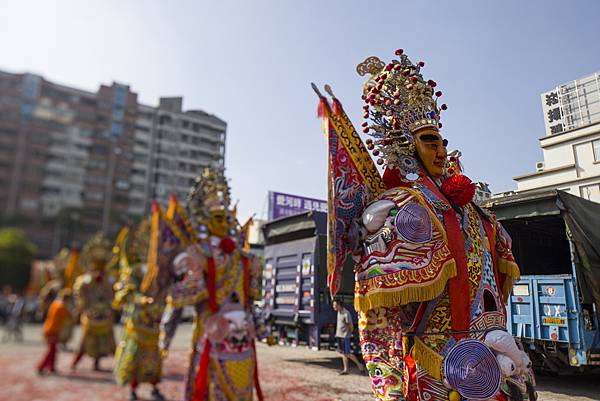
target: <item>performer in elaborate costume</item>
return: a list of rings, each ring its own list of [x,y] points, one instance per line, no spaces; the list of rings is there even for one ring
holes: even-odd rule
[[[52,302],[48,310],[47,316],[44,323],[43,332],[47,345],[47,351],[37,368],[38,374],[42,374],[47,370],[51,373],[55,373],[56,369],[57,347],[64,325],[69,324],[72,320],[71,311],[73,310],[67,306],[72,295],[70,289],[62,289]]]
[[[438,105],[438,99],[442,94],[433,80],[425,81],[420,73],[424,63],[413,64],[400,48],[396,53],[399,58],[387,64],[375,57],[369,57],[357,67],[358,74],[370,76],[364,87],[364,113],[363,132],[372,136],[364,146],[341,105],[327,85],[326,90],[333,98],[333,105],[313,86],[320,98],[319,109],[329,141],[329,284],[333,296],[337,290],[344,261],[350,253],[356,262],[355,308],[359,313],[359,328],[362,354],[371,378],[375,398],[379,400],[497,400],[535,398],[529,359],[506,331],[505,301],[519,272],[511,252],[509,236],[493,216],[473,204],[474,184],[464,175],[457,157],[448,158],[445,139],[441,135],[440,111],[448,109],[445,104]],[[384,173],[380,175],[367,150],[372,151]]]
[[[118,385],[130,384],[130,400],[137,400],[137,386],[142,383],[150,383],[153,387],[151,394],[154,400],[165,400],[158,387],[162,374],[162,360],[158,346],[161,318],[165,307],[168,288],[173,280],[170,270],[171,263],[165,263],[152,280],[146,283],[146,288],[142,288],[148,264],[148,257],[157,257],[162,239],[159,232],[160,224],[164,222],[164,216],[156,205],[154,206],[153,218],[159,220],[152,231],[152,219],[145,219],[131,235],[126,227],[119,234],[113,252],[119,255],[119,280],[115,285],[115,296],[113,307],[124,310],[125,318],[124,329],[115,354],[114,374]],[[150,253],[150,243],[159,248]],[[153,234],[157,240],[151,241]]]
[[[237,222],[229,210],[230,198],[228,185],[220,169],[206,168],[198,179],[189,196],[189,208],[197,224],[197,231],[192,228],[183,211],[173,197],[169,213],[183,230],[187,232],[195,243],[175,259],[175,269],[186,276],[176,285],[171,297],[175,312],[166,320],[164,346],[168,346],[183,305],[194,304],[196,309],[196,318],[184,399],[188,401],[223,400],[248,401],[253,399],[253,388],[257,390],[258,399],[262,399],[256,368],[256,353],[254,343],[254,328],[251,309],[253,300],[261,294],[258,281],[260,266],[257,259],[243,250],[236,235]]]
[[[73,288],[76,305],[80,313],[80,319],[82,331],[82,337],[80,347],[72,363],[73,371],[85,353],[94,359],[94,370],[100,370],[99,362],[102,357],[112,355],[115,349],[115,344],[113,330],[113,317],[112,306],[113,294],[112,283],[105,271],[111,248],[109,241],[100,234],[98,234],[88,241],[82,249],[81,264],[87,271],[76,279]]]
[[[65,247],[53,258],[53,278],[48,281],[41,289],[38,297],[39,302],[39,306],[36,313],[38,318],[45,320],[47,311],[52,303],[62,290],[67,290],[70,295],[75,280],[80,273],[79,268],[79,250],[75,247],[71,249]],[[62,301],[69,312],[62,323],[60,332],[58,336],[58,344],[65,348],[72,336],[73,330],[75,324],[76,310],[72,296],[68,296]]]

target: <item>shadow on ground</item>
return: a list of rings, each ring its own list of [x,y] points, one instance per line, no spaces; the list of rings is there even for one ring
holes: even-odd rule
[[[341,356],[339,357],[329,357],[313,358],[285,359],[282,361],[293,363],[297,363],[302,364],[309,367],[313,366],[317,366],[321,367],[335,371],[340,371],[343,367],[342,360]],[[351,374],[354,373],[359,374],[354,364],[350,361],[350,370]]]
[[[597,373],[593,374],[570,375],[552,376],[542,375],[538,374],[536,377],[537,383],[537,390],[540,392],[548,392],[558,394],[563,394],[570,397],[576,397],[583,396],[595,400],[600,400],[600,374]]]

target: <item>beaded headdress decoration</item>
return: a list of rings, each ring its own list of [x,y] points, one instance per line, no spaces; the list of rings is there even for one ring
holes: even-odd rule
[[[400,60],[393,60],[387,65],[377,57],[369,57],[356,67],[360,76],[370,75],[364,86],[362,99],[367,103],[363,108],[366,121],[362,123],[363,131],[373,137],[366,140],[367,147],[377,159],[377,165],[383,165],[386,161],[389,168],[398,168],[402,177],[409,181],[419,180],[419,167],[416,154],[414,132],[424,128],[441,128],[440,117],[440,110],[446,110],[447,106],[443,104],[438,107],[438,99],[443,93],[434,89],[437,85],[433,80],[425,81],[420,70],[426,64],[421,61],[414,65],[401,49],[395,51]]]
[[[98,233],[84,244],[81,254],[81,262],[85,269],[90,269],[92,261],[98,261],[106,263],[109,261],[112,248],[110,241],[101,233]]]
[[[211,213],[217,211],[223,211],[229,215],[230,197],[230,189],[222,169],[210,167],[206,167],[201,174],[196,179],[188,195],[188,204],[190,212],[198,224],[207,224],[211,217]]]

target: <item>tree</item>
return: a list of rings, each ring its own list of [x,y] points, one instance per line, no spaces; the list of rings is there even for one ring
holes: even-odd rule
[[[0,229],[0,286],[9,285],[16,291],[21,291],[25,289],[30,279],[31,268],[31,264],[37,252],[36,246],[30,241],[26,237],[23,231],[13,228]]]

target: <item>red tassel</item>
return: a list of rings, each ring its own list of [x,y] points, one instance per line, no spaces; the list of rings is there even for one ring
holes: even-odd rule
[[[344,112],[343,108],[340,102],[337,98],[333,98],[332,107],[333,113],[338,116],[341,116]]]
[[[258,400],[260,401],[264,401],[264,398],[260,384],[258,373],[257,358],[255,342],[256,341],[252,340],[252,344],[254,355],[254,383],[257,395]]]
[[[406,372],[405,373],[405,378],[407,381],[405,391],[405,397],[407,401],[417,401],[419,397],[418,398],[417,377],[417,368],[416,363],[413,358],[409,353],[404,358]]]
[[[207,399],[208,377],[208,370],[210,359],[210,341],[205,340],[203,349],[199,363],[197,375],[196,377],[193,401],[204,401]]]
[[[325,97],[320,97],[320,99],[317,110],[317,117],[320,118],[326,118],[327,116],[327,111],[329,107],[327,100]]]

